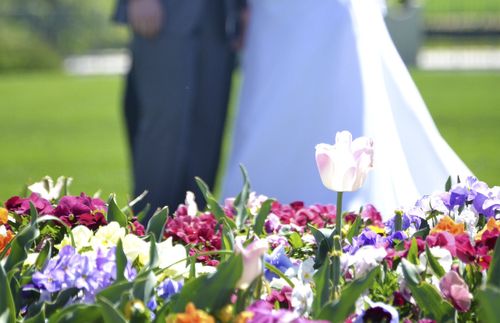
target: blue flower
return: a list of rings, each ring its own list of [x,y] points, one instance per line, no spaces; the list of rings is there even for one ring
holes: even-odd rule
[[[387,304],[380,302],[373,303],[369,301],[370,308],[367,309],[357,316],[355,323],[370,322],[382,322],[399,323],[399,314],[395,308]]]
[[[294,266],[291,261],[285,254],[285,249],[284,245],[280,245],[276,247],[270,255],[264,255],[264,261],[272,265],[284,273],[290,268]],[[264,273],[267,280],[271,281],[274,278],[278,278],[278,275],[272,272],[266,268]]]
[[[183,286],[183,282],[181,281],[176,281],[169,278],[168,278],[161,282],[157,288],[157,295],[165,300],[169,300],[168,299],[175,294],[179,293]]]

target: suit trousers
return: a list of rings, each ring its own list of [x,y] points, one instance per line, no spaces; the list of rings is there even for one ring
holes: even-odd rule
[[[202,198],[195,183],[195,176],[201,177],[212,189],[214,184],[219,162],[234,60],[234,56],[227,39],[224,28],[225,19],[223,1],[202,1],[204,7],[196,11],[200,15],[187,17],[193,22],[188,27],[170,24],[176,8],[166,9],[166,23],[160,34],[155,39],[145,39],[135,34],[132,46],[133,71],[130,76],[129,90],[135,91],[128,114],[129,127],[134,133],[131,138],[132,166],[134,182],[134,193],[137,196],[147,189],[148,193],[144,200],[136,206],[136,210],[142,209],[148,202],[151,206],[151,210],[167,205],[173,211],[183,202],[187,190],[194,191],[200,202]],[[135,125],[130,126],[130,119],[137,118]],[[178,14],[186,15],[187,11]],[[135,117],[129,113],[136,113]]]

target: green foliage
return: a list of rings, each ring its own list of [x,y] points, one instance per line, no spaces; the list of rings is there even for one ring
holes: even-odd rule
[[[343,322],[354,310],[355,303],[364,291],[372,286],[376,278],[381,272],[379,267],[377,267],[365,276],[365,277],[355,280],[346,286],[339,298],[323,307],[317,318],[324,320],[328,320],[331,322]]]
[[[229,300],[243,271],[243,263],[241,255],[234,255],[224,262],[220,264],[216,273],[198,277],[186,283],[180,293],[172,309],[175,312],[183,312],[188,302],[193,302],[197,308],[204,309],[209,309],[216,312],[219,309]],[[206,291],[200,294],[200,290]]]
[[[425,250],[426,256],[429,264],[431,268],[434,273],[438,278],[442,278],[445,274],[445,272],[442,266],[432,254],[427,244],[426,243]]]
[[[161,242],[163,238],[166,222],[167,224],[169,208],[165,207],[160,210],[159,210],[155,213],[153,215],[148,222],[146,231],[147,233],[151,233],[154,235],[154,239],[158,242]]]
[[[111,194],[108,200],[108,210],[106,215],[108,223],[109,222],[116,221],[122,227],[126,227],[128,223],[128,221],[127,217],[121,210],[118,206],[116,202],[116,196],[115,194]]]
[[[270,199],[268,199],[262,204],[260,209],[254,221],[253,230],[256,235],[261,236],[264,234],[264,227],[265,221],[267,218],[270,212],[272,205],[272,203],[276,200]]]
[[[454,316],[455,311],[451,304],[444,300],[438,290],[432,285],[424,281],[420,281],[420,278],[414,265],[403,258],[402,263],[403,273],[408,286],[419,307],[420,307],[424,314],[434,319],[439,322],[445,322],[452,321]]]
[[[312,313],[320,313],[320,311],[326,303],[330,301],[332,294],[333,289],[330,281],[332,276],[332,264],[330,260],[326,258],[326,260],[317,271],[314,276],[314,284],[316,288],[315,295],[313,302],[312,309]]]

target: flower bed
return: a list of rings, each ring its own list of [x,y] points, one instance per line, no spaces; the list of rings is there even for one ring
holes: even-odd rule
[[[367,205],[359,212],[343,212],[340,242],[336,235],[337,210],[335,205],[305,205],[300,202],[287,204],[250,193],[248,181],[239,197],[219,206],[200,180],[209,209],[198,211],[192,195],[170,215],[166,208],[156,212],[147,227],[143,227],[128,206],[120,210],[112,196],[107,202],[84,194],[60,196],[38,184],[30,187],[35,192],[28,197],[11,197],[0,210],[0,248],[2,263],[0,270],[0,316],[2,321],[97,322],[215,322],[305,322],[309,321],[394,322],[406,320],[424,322],[465,321],[495,322],[500,296],[500,216],[499,187],[491,187],[471,177],[443,192],[422,197],[414,206],[398,210],[386,222],[373,205]]]

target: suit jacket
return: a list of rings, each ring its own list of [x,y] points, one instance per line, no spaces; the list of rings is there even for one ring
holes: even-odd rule
[[[163,28],[167,28],[172,32],[185,33],[191,31],[199,21],[203,7],[204,1],[215,1],[213,0],[161,0],[168,17]],[[240,12],[246,5],[246,0],[224,0],[225,31],[227,39],[230,41],[239,37],[241,30]],[[126,8],[128,0],[117,0],[116,6],[113,17],[113,20],[118,23],[127,24],[127,12]]]

